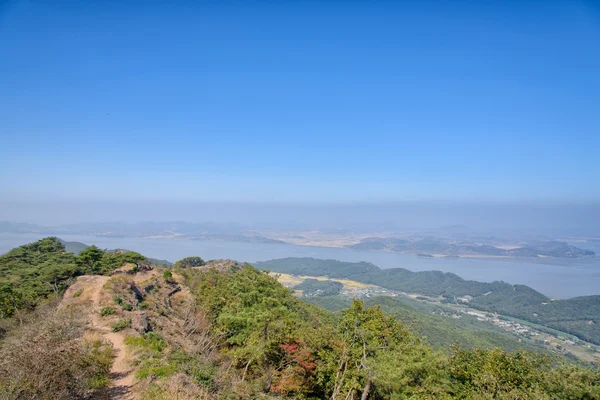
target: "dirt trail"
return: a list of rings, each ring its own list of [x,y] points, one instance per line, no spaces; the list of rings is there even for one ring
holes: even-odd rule
[[[81,301],[90,300],[92,303],[92,313],[91,324],[92,331],[97,333],[112,344],[114,352],[114,358],[110,375],[111,381],[107,390],[96,399],[131,399],[131,389],[134,383],[134,375],[127,359],[124,341],[124,334],[119,332],[112,332],[110,324],[101,317],[100,313],[103,287],[110,277],[106,276],[81,276],[65,295],[66,301]],[[84,289],[80,298],[73,298],[72,293]]]

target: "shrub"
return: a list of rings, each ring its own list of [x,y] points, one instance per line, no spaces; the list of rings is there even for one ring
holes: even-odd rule
[[[163,278],[166,280],[171,280],[172,278],[172,272],[168,270],[165,270],[163,273]]]
[[[74,293],[72,297],[75,298],[77,298],[81,296],[83,292],[83,288],[79,290]]]
[[[123,310],[128,311],[132,311],[133,309],[133,305],[119,296],[115,296],[113,299]]]
[[[115,308],[111,307],[103,307],[100,311],[100,315],[103,316],[114,315],[116,312]]]
[[[127,319],[120,319],[117,323],[113,325],[112,330],[114,332],[118,332],[124,329],[129,328],[131,324],[131,320]]]
[[[156,352],[160,352],[166,347],[166,343],[162,337],[158,334],[154,332],[149,332],[141,336],[130,336],[125,339],[125,344],[142,349],[147,350],[151,350]]]
[[[135,374],[136,378],[142,380],[148,378],[164,378],[170,376],[174,374],[179,371],[176,364],[168,362],[165,360],[150,359],[143,362],[139,369]]]
[[[138,303],[137,308],[141,310],[144,310],[148,308],[149,306],[147,302],[145,301],[141,301],[143,302]]]
[[[105,342],[97,338],[83,337],[86,320],[83,308],[73,307],[60,310],[44,305],[37,310],[22,326],[11,331],[3,342],[0,352],[0,399],[82,399],[92,397],[97,390],[107,385],[112,361],[112,348]]]

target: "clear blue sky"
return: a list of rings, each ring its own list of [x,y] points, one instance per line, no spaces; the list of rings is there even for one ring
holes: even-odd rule
[[[599,201],[600,195],[600,8],[594,2],[566,1],[407,2],[277,1],[172,1],[84,1],[34,0],[1,2],[0,10],[0,179],[4,199],[100,199],[290,201],[496,200]]]

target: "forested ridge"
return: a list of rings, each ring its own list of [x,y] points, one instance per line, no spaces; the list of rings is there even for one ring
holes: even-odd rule
[[[75,277],[86,274],[90,275],[94,274],[105,275],[118,268],[125,263],[136,263],[147,259],[139,253],[127,251],[108,251],[100,249],[95,246],[90,246],[80,251],[77,256],[67,251],[63,242],[55,237],[49,237],[33,243],[16,248],[0,256],[0,318],[11,317],[19,309],[32,309],[40,300],[52,295],[60,295],[72,282]]]
[[[189,259],[173,268],[142,271],[131,268],[125,273],[102,278],[103,285],[93,287],[103,298],[100,309],[86,307],[88,285],[76,290],[79,275],[93,283],[92,275],[107,274],[127,263],[143,262],[143,256],[136,253],[112,253],[89,247],[76,256],[69,254],[57,238],[47,238],[0,256],[3,313],[0,328],[0,398],[81,399],[104,393],[113,378],[110,373],[111,351],[107,342],[91,335],[85,318],[114,321],[113,332],[124,337],[124,342],[130,352],[136,384],[128,388],[127,397],[144,399],[230,399],[264,398],[317,399],[600,399],[600,373],[595,369],[521,350],[510,352],[499,349],[467,349],[454,345],[444,351],[434,349],[408,326],[384,311],[392,304],[369,304],[356,300],[334,315],[293,296],[290,290],[280,284],[272,273],[232,262],[206,262],[199,258]]]
[[[522,319],[569,333],[591,343],[600,344],[600,295],[586,296],[563,300],[553,300],[526,285],[513,285],[499,281],[488,283],[465,280],[454,274],[437,271],[429,271],[413,272],[403,268],[381,269],[373,264],[364,262],[356,263],[306,258],[285,258],[257,263],[257,267],[283,273],[314,276],[322,275],[339,279],[343,278],[369,284],[374,284],[388,289],[431,296],[443,296],[450,300],[467,295],[473,296],[468,306],[482,310],[493,312]]]

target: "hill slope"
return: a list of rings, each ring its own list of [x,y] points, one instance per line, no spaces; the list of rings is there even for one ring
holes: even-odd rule
[[[373,264],[364,262],[356,263],[327,260],[318,260],[311,258],[287,258],[256,263],[256,267],[280,272],[300,275],[327,276],[333,278],[344,278],[364,283],[373,284],[393,290],[430,296],[442,296],[451,301],[458,297],[471,296],[469,306],[482,310],[494,312],[522,319],[569,333],[583,340],[600,345],[600,296],[586,296],[563,300],[553,300],[525,285],[513,285],[499,281],[487,283],[465,280],[454,274],[435,271],[413,272],[403,268],[381,269]]]

